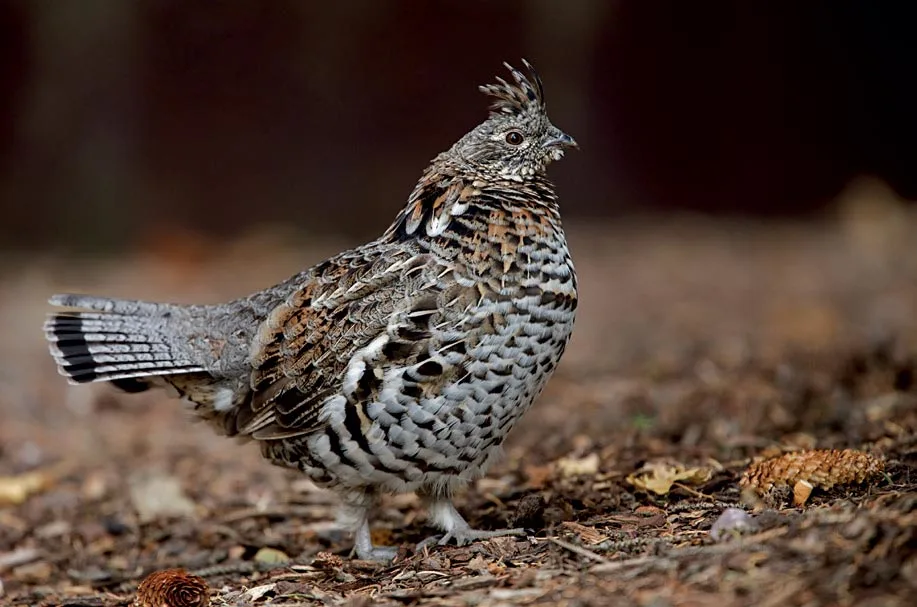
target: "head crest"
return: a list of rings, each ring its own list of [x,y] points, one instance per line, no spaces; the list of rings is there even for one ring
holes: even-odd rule
[[[528,77],[504,61],[504,65],[512,74],[515,84],[511,84],[502,78],[497,76],[498,83],[479,86],[480,91],[495,98],[490,107],[493,113],[501,113],[515,115],[533,112],[544,112],[545,106],[543,87],[541,80],[530,63],[523,58],[522,62],[529,74]]]

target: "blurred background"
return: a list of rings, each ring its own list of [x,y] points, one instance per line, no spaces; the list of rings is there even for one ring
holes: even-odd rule
[[[84,2],[1,0],[0,13],[0,249],[73,250],[98,254],[143,246],[166,236],[235,237],[261,225],[280,224],[304,234],[332,233],[360,240],[379,234],[402,203],[427,161],[486,116],[486,100],[475,89],[503,70],[500,62],[529,58],[543,76],[553,120],[576,137],[584,150],[552,168],[568,219],[682,211],[753,216],[801,216],[824,210],[857,175],[875,175],[903,198],[917,198],[917,112],[916,45],[906,4],[836,1],[750,3],[713,0],[707,2],[582,0],[391,2],[367,0],[192,3],[175,0],[88,0]]]

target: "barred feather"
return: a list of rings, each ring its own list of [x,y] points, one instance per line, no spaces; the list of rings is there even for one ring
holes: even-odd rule
[[[55,305],[86,308],[102,312],[63,312],[49,316],[43,328],[60,373],[73,383],[84,383],[194,372],[204,370],[187,352],[178,347],[162,330],[164,305],[141,302],[72,295],[56,295],[49,301]]]

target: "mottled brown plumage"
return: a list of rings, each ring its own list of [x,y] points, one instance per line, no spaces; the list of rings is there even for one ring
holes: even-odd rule
[[[281,284],[236,301],[215,306],[180,306],[76,296],[55,296],[51,303],[93,311],[60,313],[50,318],[45,329],[62,372],[76,382],[110,381],[131,392],[152,385],[171,385],[194,404],[196,412],[226,434],[254,439],[271,462],[300,468],[317,482],[338,492],[343,498],[342,521],[356,532],[356,551],[361,558],[387,559],[394,551],[371,546],[367,516],[380,492],[415,491],[427,500],[433,522],[459,543],[515,530],[473,531],[451,504],[453,491],[485,472],[515,421],[530,407],[554,369],[571,334],[577,298],[575,273],[569,255],[554,190],[544,168],[576,143],[547,120],[542,84],[528,64],[529,77],[509,67],[514,80],[480,88],[495,99],[488,119],[431,162],[390,228],[379,239],[331,258]]]

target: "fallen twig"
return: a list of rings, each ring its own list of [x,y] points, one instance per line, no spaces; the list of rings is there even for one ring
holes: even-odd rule
[[[562,548],[596,562],[604,564],[610,563],[612,562],[602,556],[583,547],[559,539],[555,537],[549,537],[548,540]]]

